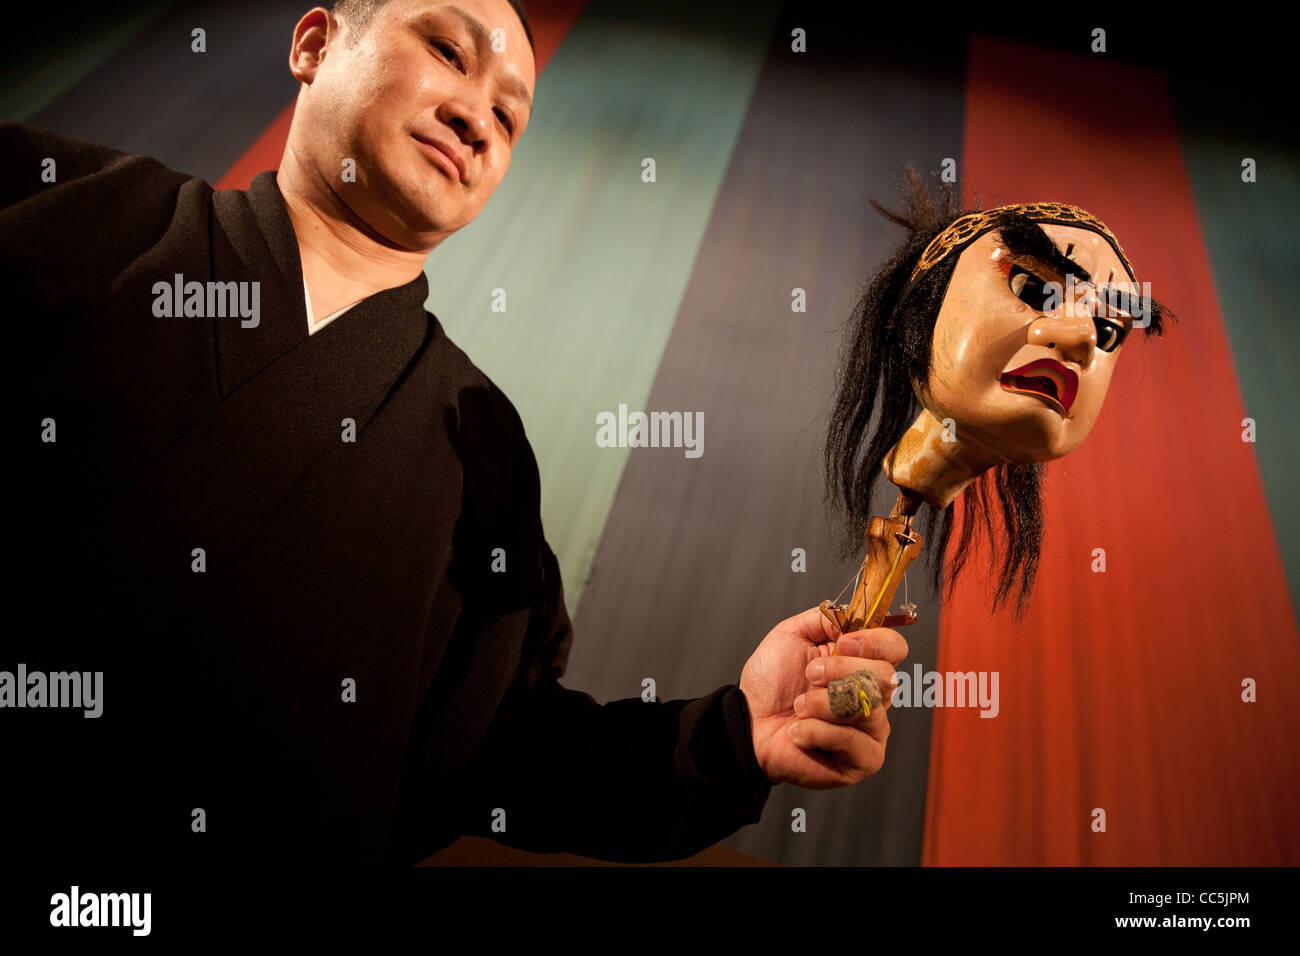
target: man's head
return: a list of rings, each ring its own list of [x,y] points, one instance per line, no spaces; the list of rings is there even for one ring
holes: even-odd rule
[[[365,31],[375,12],[385,5],[389,0],[336,0],[332,6],[332,12],[350,26],[350,39],[346,42],[355,43]],[[535,55],[535,44],[528,18],[520,0],[506,0],[519,18],[531,47]]]
[[[320,187],[331,191],[363,227],[390,246],[427,251],[476,218],[510,166],[512,152],[529,120],[536,73],[531,33],[517,0],[339,0],[332,12],[317,7],[302,17],[294,32],[290,69],[302,84],[288,144],[295,164]]]

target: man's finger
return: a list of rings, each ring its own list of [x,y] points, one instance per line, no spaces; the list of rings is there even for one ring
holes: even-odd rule
[[[885,746],[884,738],[888,738],[888,724],[886,720],[881,730],[881,738],[854,727],[831,723],[813,718],[801,719],[792,725],[791,738],[796,745],[805,750],[817,749],[828,752],[841,754],[844,762],[873,774],[883,765]]]
[[[908,651],[907,642],[898,631],[887,628],[876,628],[850,632],[842,637],[836,644],[836,656],[858,657],[885,660],[896,666],[906,658]]]
[[[890,695],[883,695],[882,705],[878,708],[873,706],[869,716],[864,717],[860,709],[851,716],[840,718],[833,713],[829,690],[825,688],[812,688],[795,699],[795,712],[798,717],[816,718],[832,723],[849,724],[869,730],[876,728],[876,723],[882,719],[883,712],[890,706]]]
[[[798,635],[813,644],[820,644],[832,641],[839,636],[838,632],[818,607],[813,607],[782,622],[782,627]]]
[[[876,677],[882,696],[892,696],[894,685],[895,668],[889,661],[835,656],[814,658],[805,668],[805,677],[813,686],[826,687],[831,681],[847,677],[861,669],[870,670]]]

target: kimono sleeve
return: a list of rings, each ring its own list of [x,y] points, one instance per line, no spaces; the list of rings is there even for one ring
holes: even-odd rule
[[[610,861],[645,862],[679,859],[703,850],[746,824],[757,822],[771,789],[754,756],[748,711],[743,692],[735,685],[724,686],[702,698],[654,702],[633,698],[600,705],[590,695],[559,684],[573,638],[555,554],[542,540],[543,597],[530,622],[518,679],[506,694],[473,761],[469,778],[475,784],[475,806],[465,808],[476,825],[470,832],[513,847],[539,852],[568,852]]]
[[[0,209],[4,209],[46,190],[51,186],[78,180],[103,171],[127,157],[122,151],[69,137],[29,124],[5,121],[0,124],[0,167],[4,174],[0,181]]]
[[[202,181],[167,168],[154,159],[69,137],[25,123],[0,122],[0,276],[14,310],[30,311],[38,306],[48,315],[52,310],[100,300],[122,286],[124,275],[133,266],[149,269],[149,254],[166,235],[192,235],[198,248],[206,248],[208,228],[205,211],[209,189]],[[188,229],[177,230],[177,219],[189,214],[192,221]]]

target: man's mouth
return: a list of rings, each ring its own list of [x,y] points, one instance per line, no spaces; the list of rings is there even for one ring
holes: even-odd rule
[[[438,142],[421,136],[417,134],[412,134],[430,158],[452,178],[462,184],[466,181],[462,166],[462,161],[455,157],[449,148]]]
[[[1019,393],[1036,395],[1055,405],[1064,413],[1068,413],[1077,394],[1078,386],[1077,375],[1070,369],[1053,359],[1039,359],[1015,369],[1003,373],[1000,378],[1001,387],[1006,390]]]

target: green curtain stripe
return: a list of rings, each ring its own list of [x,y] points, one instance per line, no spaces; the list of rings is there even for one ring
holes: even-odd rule
[[[1204,110],[1178,109],[1179,99],[1174,99],[1181,140],[1246,414],[1256,422],[1255,451],[1295,611],[1300,616],[1300,502],[1295,493],[1294,423],[1296,399],[1300,392],[1300,356],[1297,352],[1292,284],[1295,276],[1294,211],[1300,208],[1300,162],[1294,152],[1264,141],[1250,143],[1241,137],[1226,138]],[[1257,161],[1257,182],[1242,182],[1242,161],[1248,157]],[[1222,428],[1241,430],[1240,421],[1224,421]]]
[[[628,457],[628,449],[596,447],[596,415],[601,411],[644,409],[762,65],[777,7],[767,3],[747,4],[742,11],[686,2],[660,3],[637,14],[597,0],[585,10],[547,67],[536,89],[535,119],[514,153],[511,170],[477,220],[433,252],[425,266],[431,290],[427,303],[455,342],[500,386],[518,408],[540,465],[544,529],[561,565],[569,611],[575,612]],[[643,182],[643,159],[654,159],[656,181]],[[504,291],[505,311],[493,311],[495,289]]]

